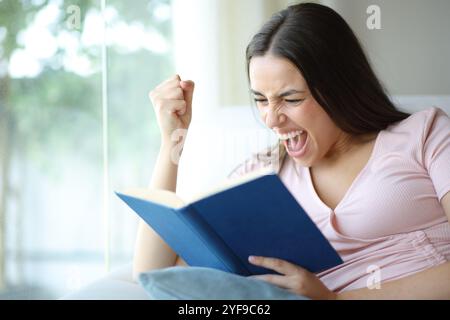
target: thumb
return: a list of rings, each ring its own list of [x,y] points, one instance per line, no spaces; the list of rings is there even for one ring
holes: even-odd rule
[[[189,80],[186,81],[182,81],[181,80],[180,85],[183,91],[185,102],[186,100],[186,105],[189,109],[192,105],[193,95],[195,84],[193,81]]]

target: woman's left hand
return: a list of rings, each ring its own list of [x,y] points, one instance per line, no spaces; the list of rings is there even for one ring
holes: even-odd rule
[[[309,298],[323,300],[330,299],[332,300],[337,299],[337,294],[330,290],[312,273],[298,266],[284,260],[273,258],[253,256],[249,256],[249,261],[251,264],[273,270],[279,273],[280,275],[271,274],[250,276],[253,278],[260,279],[285,289],[295,294],[301,295]]]

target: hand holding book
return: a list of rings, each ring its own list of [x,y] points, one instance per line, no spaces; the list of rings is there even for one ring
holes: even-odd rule
[[[191,266],[209,267],[243,275],[250,275],[276,273],[276,271],[253,265],[247,260],[250,255],[278,258],[302,267],[312,272],[319,272],[342,263],[341,259],[314,223],[286,188],[276,173],[266,169],[242,177],[207,193],[185,202],[172,192],[160,190],[145,190],[117,194],[124,201],[165,240],[167,244]]]
[[[287,290],[295,294],[313,299],[326,300],[336,300],[338,294],[328,289],[317,276],[301,267],[280,259],[274,258],[250,256],[249,261],[250,263],[275,271],[280,275],[261,275],[249,276],[252,278],[262,280]]]

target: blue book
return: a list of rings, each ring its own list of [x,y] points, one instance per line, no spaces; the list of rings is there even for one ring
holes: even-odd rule
[[[337,266],[343,262],[338,254],[282,182],[274,171],[260,170],[244,176],[229,184],[185,202],[171,191],[144,189],[116,194],[148,224],[188,265],[213,268],[245,276],[277,272],[249,264],[248,259],[249,255],[253,255],[278,258],[291,262],[315,273]]]

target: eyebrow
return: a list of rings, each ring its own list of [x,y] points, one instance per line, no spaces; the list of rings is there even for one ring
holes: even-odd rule
[[[302,91],[296,90],[287,90],[289,91],[284,92],[279,95],[279,97],[284,97],[299,93],[305,93],[305,91],[301,90]],[[250,91],[255,95],[260,96],[264,96],[263,94],[259,92],[252,89]]]

